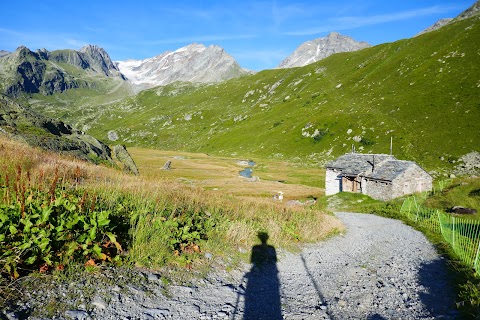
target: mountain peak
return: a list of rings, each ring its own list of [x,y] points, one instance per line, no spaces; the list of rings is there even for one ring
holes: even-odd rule
[[[115,63],[114,64],[109,55],[103,48],[96,45],[88,44],[81,48],[79,52],[84,54],[86,60],[92,69],[96,70],[97,72],[101,72],[108,76],[122,76]]]
[[[480,15],[480,0],[478,0],[469,8],[456,17],[456,19],[461,20],[466,19],[473,16]]]
[[[64,67],[59,67],[59,63],[63,63],[71,65],[77,68],[109,77],[116,77],[126,80],[113,63],[105,50],[97,46],[90,45],[84,47],[79,51],[69,49],[61,50],[56,50],[51,52],[45,49],[38,49],[35,52],[24,46],[20,46],[12,53],[2,51],[0,55],[0,65],[4,63],[7,64],[14,74],[13,80],[5,82],[3,92],[11,96],[15,97],[23,92],[28,93],[39,93],[47,95],[57,92],[61,92],[69,89],[90,86],[86,81],[79,81],[78,75],[73,76]]]
[[[365,48],[370,47],[369,43],[356,41],[348,36],[342,35],[336,32],[331,32],[325,37],[319,38],[303,43],[289,56],[281,62],[277,68],[282,68],[301,67],[316,62],[336,53],[356,51]]]
[[[202,83],[207,83],[223,81],[242,75],[246,73],[238,64],[235,60],[220,47],[215,45],[211,45],[207,47],[203,44],[193,43],[180,48],[172,52],[168,51],[154,57],[143,60],[136,60],[118,61],[117,63],[120,70],[132,83],[144,87],[151,87],[169,84],[176,81],[180,81]]]
[[[88,44],[84,46],[78,51],[85,53],[92,52],[97,52],[106,53],[106,51],[102,48],[97,45]]]

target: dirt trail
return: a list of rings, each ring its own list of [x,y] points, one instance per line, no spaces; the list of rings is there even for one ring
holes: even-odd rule
[[[396,220],[387,219],[372,215],[351,213],[336,213],[346,226],[345,232],[326,241],[308,246],[298,254],[277,251],[266,242],[251,249],[253,263],[231,273],[218,272],[187,287],[172,285],[164,287],[157,275],[146,273],[140,274],[145,280],[140,283],[118,282],[119,275],[110,275],[115,284],[97,286],[92,298],[68,302],[79,307],[74,310],[67,310],[64,314],[65,318],[82,319],[296,319],[452,319],[459,317],[454,308],[455,296],[447,276],[446,261],[437,255],[433,247],[422,234]],[[60,298],[79,296],[71,292],[81,288],[81,282],[58,287],[55,293]],[[24,307],[31,310],[43,307],[41,298],[47,293],[38,290]]]

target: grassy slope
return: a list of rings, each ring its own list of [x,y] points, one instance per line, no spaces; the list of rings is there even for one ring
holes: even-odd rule
[[[225,155],[241,155],[245,157],[279,158],[311,163],[322,162],[349,151],[353,143],[360,152],[388,153],[391,136],[394,142],[394,154],[400,158],[417,161],[428,170],[452,167],[455,160],[462,155],[478,149],[480,109],[480,21],[475,18],[454,23],[434,32],[414,38],[381,45],[352,53],[337,54],[315,64],[300,68],[281,70],[268,70],[212,86],[193,86],[178,84],[147,90],[132,98],[107,106],[76,108],[65,118],[88,124],[91,134],[106,140],[108,130],[118,131],[120,142],[131,145],[174,150],[196,151]],[[354,141],[354,136],[361,137],[361,141]]]

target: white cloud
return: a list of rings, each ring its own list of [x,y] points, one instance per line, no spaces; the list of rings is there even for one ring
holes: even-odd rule
[[[432,6],[434,7],[422,8],[419,9],[387,14],[368,16],[347,16],[328,19],[328,23],[318,27],[304,29],[291,32],[285,32],[284,35],[311,35],[336,30],[346,30],[355,29],[360,27],[381,24],[390,22],[407,20],[419,17],[449,12],[454,9],[458,9],[458,7],[448,6]]]

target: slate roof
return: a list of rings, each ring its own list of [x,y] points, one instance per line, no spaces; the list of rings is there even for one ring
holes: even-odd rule
[[[336,169],[341,170],[343,176],[362,176],[371,179],[387,181],[392,181],[412,166],[417,165],[411,161],[405,161],[396,159],[395,156],[383,154],[368,154],[350,153],[342,156],[325,165],[327,169]],[[375,163],[375,169],[372,173],[372,163]]]

